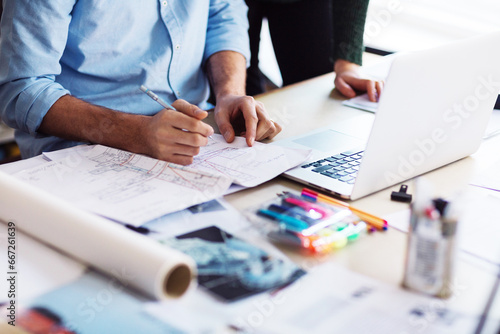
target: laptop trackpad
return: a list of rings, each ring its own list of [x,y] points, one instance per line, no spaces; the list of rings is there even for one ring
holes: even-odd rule
[[[296,143],[320,151],[327,152],[347,147],[351,147],[355,145],[359,145],[360,141],[355,138],[339,132],[332,130],[327,130],[320,132],[293,140]]]

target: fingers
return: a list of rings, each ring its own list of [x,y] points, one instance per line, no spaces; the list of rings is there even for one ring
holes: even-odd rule
[[[259,123],[259,118],[257,115],[256,104],[255,100],[251,97],[247,97],[245,102],[242,106],[242,111],[245,121],[245,130],[246,134],[245,134],[247,145],[251,147],[256,139],[258,123]]]
[[[207,117],[208,113],[205,111],[199,108],[195,105],[191,104],[184,100],[180,99],[175,101],[172,105],[175,109],[183,113],[188,116],[201,120]]]
[[[371,79],[363,78],[359,70],[359,66],[345,61],[341,61],[335,64],[335,69],[336,75],[334,83],[339,92],[348,98],[352,98],[356,96],[356,91],[361,92],[366,92],[370,101],[377,102],[383,89],[383,82]]]
[[[351,86],[351,85],[346,82],[345,79],[340,76],[336,76],[334,83],[335,87],[339,90],[340,93],[348,98],[352,98],[356,96],[356,92],[354,90]]]
[[[382,92],[383,88],[383,82],[374,80],[357,78],[348,76],[340,76],[335,78],[335,86],[340,92],[340,93],[348,98],[352,98],[356,96],[356,90],[361,92],[366,91],[368,96],[369,100],[373,102],[377,102]]]
[[[167,124],[169,124],[178,129],[183,130],[190,132],[199,134],[206,137],[213,135],[214,131],[212,127],[205,123],[200,120],[205,118],[207,113],[197,107],[190,104],[186,102],[187,105],[178,105],[178,101],[174,102],[176,108],[180,107],[181,109],[177,109],[181,112],[169,110],[163,110],[157,115],[161,120]],[[196,118],[197,115],[201,118]]]
[[[366,86],[366,90],[370,101],[375,102],[379,101],[378,100],[378,93],[374,81],[367,80]]]
[[[256,137],[259,141],[267,139],[268,140],[272,139],[278,134],[282,131],[282,126],[277,123],[274,121],[269,119],[265,122],[259,122],[259,126],[257,130],[257,137]]]
[[[245,135],[247,145],[252,146],[255,140],[259,140],[270,139],[277,135],[283,128],[271,120],[262,102],[256,101],[250,96],[229,95],[219,99],[215,111],[215,119],[219,127],[221,133],[227,142],[233,142],[235,135],[235,128],[238,128],[237,124],[241,118],[244,121],[245,129],[238,129],[238,135]]]
[[[200,147],[205,146],[208,142],[208,136],[213,135],[213,129],[199,119],[195,118],[196,115],[206,117],[198,112],[199,108],[193,108],[189,104],[176,101],[175,109],[179,108],[179,112],[167,109],[163,110],[148,120],[147,133],[149,134],[147,144],[151,156],[159,159],[184,165],[191,164],[194,156],[199,153]],[[187,114],[194,115],[189,117]]]
[[[235,131],[235,127],[240,120],[244,123],[245,129],[239,129],[239,134],[245,133],[246,141],[248,146],[252,146],[256,137],[257,126],[259,121],[256,110],[256,104],[254,99],[249,96],[242,96],[232,95],[230,96],[226,96],[218,100],[215,112],[215,120],[219,128],[220,133],[224,136],[225,140],[230,143],[234,140],[236,134]]]
[[[381,93],[383,89],[383,82],[381,81],[365,80],[367,81],[366,86],[366,90],[370,101],[374,102],[378,102]]]
[[[177,144],[172,144],[168,150],[163,151],[158,153],[162,156],[162,160],[163,160],[182,165],[187,165],[192,164],[194,160],[194,156],[199,155],[200,148]]]
[[[276,131],[276,127],[274,122],[270,119],[264,119],[258,122],[258,124],[256,134],[256,140],[262,140],[266,139],[270,136]]]
[[[233,142],[235,137],[235,133],[230,121],[230,114],[226,112],[219,112],[215,113],[215,120],[218,126],[220,132],[223,136],[225,140],[229,143]]]
[[[376,81],[376,88],[379,98],[383,90],[384,86],[384,81]]]
[[[203,136],[197,133],[190,132],[182,130],[175,128],[173,128],[168,131],[159,134],[171,138],[173,143],[191,147],[199,147],[206,146],[208,142],[208,137]]]
[[[157,131],[167,136],[172,135],[176,137],[178,143],[193,146],[204,146],[207,142],[207,137],[213,135],[214,131],[211,126],[193,117],[188,116],[180,112],[169,110],[163,110],[155,116],[160,126]]]
[[[282,128],[279,124],[270,119],[262,103],[257,101],[256,104],[256,109],[259,120],[256,133],[256,140],[273,139],[280,131],[281,133]]]

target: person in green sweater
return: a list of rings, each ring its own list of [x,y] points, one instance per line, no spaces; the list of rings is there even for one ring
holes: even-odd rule
[[[369,0],[245,0],[248,7],[249,30],[251,57],[250,66],[247,71],[247,95],[254,95],[264,92],[263,76],[259,68],[259,61],[258,57],[262,22],[263,18],[267,18],[274,50],[283,80],[283,85],[287,85],[327,73],[333,70],[336,72],[335,87],[345,96],[349,98],[354,97],[357,92],[366,91],[372,101],[377,101],[382,88],[382,82],[366,79],[360,76],[359,69],[362,62],[364,27]]]

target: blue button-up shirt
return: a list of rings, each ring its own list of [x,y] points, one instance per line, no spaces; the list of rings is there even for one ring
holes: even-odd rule
[[[154,91],[163,99],[169,102],[182,98],[203,108],[207,107],[207,99],[209,95],[209,83],[203,70],[204,64],[211,55],[219,51],[228,50],[239,52],[249,59],[246,7],[243,0],[89,0],[7,0],[4,5],[0,37],[0,102],[1,118],[10,126],[16,129],[16,138],[24,158],[34,156],[42,152],[67,147],[78,143],[38,134],[37,130],[50,107],[63,95],[70,94],[93,104],[128,113],[153,115],[162,108],[138,89],[142,84]]]

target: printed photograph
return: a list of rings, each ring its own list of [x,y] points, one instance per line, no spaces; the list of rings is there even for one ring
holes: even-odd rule
[[[293,282],[305,274],[305,272],[288,259],[275,257],[265,251],[222,230],[215,226],[211,226],[197,231],[159,241],[164,244],[181,251],[193,258],[197,264],[198,274],[198,283],[215,295],[226,301],[233,301],[262,292],[284,286]]]

